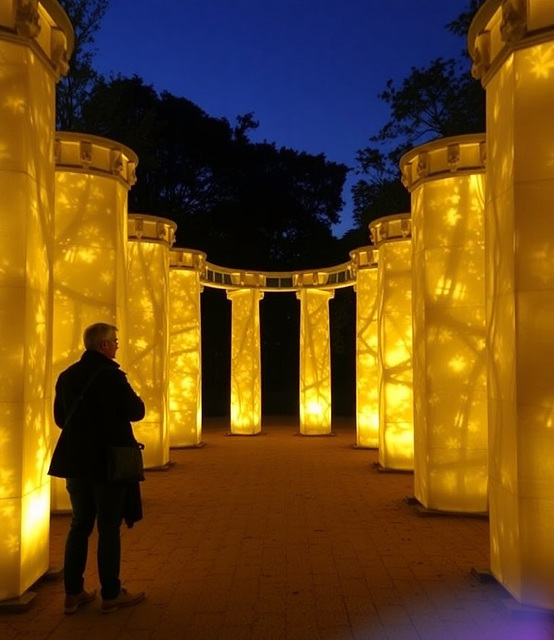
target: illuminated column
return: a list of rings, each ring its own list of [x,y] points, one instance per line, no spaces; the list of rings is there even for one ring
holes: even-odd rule
[[[468,42],[474,61],[473,74],[480,78],[487,94],[487,187],[485,195],[487,355],[489,409],[489,499],[492,573],[507,590],[523,604],[554,609],[554,280],[552,206],[554,198],[554,4],[549,0],[532,0],[504,2],[488,0],[472,21]]]
[[[231,433],[238,435],[254,435],[260,433],[261,429],[261,364],[259,302],[263,297],[263,293],[259,289],[246,288],[237,290],[227,290],[227,296],[232,302],[231,385]]]
[[[67,60],[73,46],[73,32],[67,16],[56,2],[28,3],[4,0],[0,8],[0,257],[0,600],[19,598],[49,568],[50,481],[46,474],[50,458],[51,368],[52,263],[54,223],[54,173],[55,85],[61,74],[67,72]]]
[[[487,395],[485,353],[484,184],[485,135],[468,135],[440,140],[417,147],[402,158],[401,165],[404,183],[412,195],[414,378],[414,467],[415,497],[424,507],[436,510],[473,513],[487,511],[487,482],[488,468]]]
[[[357,447],[377,448],[379,444],[379,377],[378,354],[378,323],[377,302],[378,280],[378,250],[371,246],[367,246],[351,251],[350,255],[355,266],[356,274],[356,424]]]
[[[164,468],[169,462],[168,402],[169,308],[169,252],[174,240],[176,225],[167,219],[139,214],[130,214],[128,218],[129,235],[128,254],[128,286],[127,371],[133,386],[146,405],[146,417],[133,426],[136,439],[146,445],[143,453],[145,468]]]
[[[300,433],[307,436],[322,435],[330,435],[332,418],[331,409],[330,327],[329,322],[329,301],[334,295],[333,291],[314,288],[302,288],[297,294],[301,304],[300,315]]]
[[[127,232],[127,192],[135,182],[136,155],[130,149],[110,140],[84,134],[57,132],[55,144],[56,175],[55,206],[53,348],[53,383],[65,368],[79,359],[83,351],[83,332],[86,327],[96,322],[104,322],[116,325],[120,331],[121,339],[117,359],[123,362],[127,343],[125,313],[126,306]],[[71,510],[64,480],[52,478],[52,509],[56,511]],[[52,422],[52,443],[58,440],[60,429]]]
[[[200,276],[204,268],[206,254],[188,249],[172,249],[170,254],[169,289],[169,447],[185,447],[198,446],[201,442],[202,417],[201,392],[201,310],[200,297],[201,291]]]
[[[410,214],[399,214],[381,218],[371,223],[370,228],[373,242],[379,251],[378,277],[379,361],[379,463],[383,469],[402,471],[413,470],[414,442],[413,413],[412,318],[412,266],[411,225]]]

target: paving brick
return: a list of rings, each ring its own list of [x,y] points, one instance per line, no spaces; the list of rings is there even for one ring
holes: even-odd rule
[[[485,519],[449,516],[424,518],[404,498],[413,494],[413,475],[376,472],[377,451],[352,449],[355,438],[353,421],[334,426],[335,438],[294,437],[299,428],[289,420],[273,419],[264,429],[265,437],[228,438],[225,421],[207,421],[203,430],[204,448],[171,451],[172,466],[166,473],[149,473],[143,486],[144,520],[130,530],[123,529],[122,579],[129,590],[147,590],[147,599],[138,606],[101,616],[99,599],[70,617],[62,614],[63,588],[61,582],[39,582],[33,588],[37,595],[26,614],[0,614],[0,640],[13,640],[309,640],[554,640],[554,619],[513,618],[504,601],[510,596],[499,585],[478,583],[470,576],[471,567],[488,567],[488,523]],[[54,515],[51,522],[51,565],[60,567],[69,517]],[[98,585],[94,534],[85,578],[88,588]]]

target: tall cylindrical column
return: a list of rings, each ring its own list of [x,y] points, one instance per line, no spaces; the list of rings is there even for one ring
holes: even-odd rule
[[[378,310],[377,306],[378,278],[378,250],[371,246],[365,246],[350,252],[351,258],[355,266],[356,280],[356,436],[356,446],[363,448],[377,448],[379,444],[379,382],[378,349]]]
[[[62,370],[80,358],[83,351],[83,332],[86,327],[97,321],[117,325],[122,339],[117,361],[124,361],[127,340],[126,331],[127,207],[128,190],[135,182],[136,155],[129,149],[111,140],[84,134],[57,132],[55,147],[56,173],[54,267],[53,375],[54,383]],[[52,507],[54,511],[71,510],[64,480],[52,478]],[[52,437],[54,444],[59,436],[60,429],[52,424]]]
[[[261,363],[259,302],[264,295],[259,289],[247,288],[238,290],[227,290],[227,297],[231,300],[232,306],[231,355],[231,433],[237,435],[255,435],[261,432]]]
[[[487,182],[485,199],[487,352],[489,411],[489,477],[491,568],[495,577],[523,604],[554,609],[554,393],[554,289],[552,203],[554,199],[554,171],[553,152],[554,130],[554,4],[548,0],[487,0],[474,19],[469,33],[469,48],[474,60],[474,75],[480,78],[486,90],[487,116]]]
[[[146,446],[143,452],[145,468],[163,468],[169,464],[168,399],[168,366],[169,344],[168,319],[169,315],[169,252],[174,240],[176,225],[167,219],[139,214],[130,214],[128,218],[128,284],[127,371],[134,387],[145,403],[146,413],[145,419],[133,426],[136,438]]]
[[[381,218],[371,223],[370,228],[373,244],[379,249],[378,277],[379,365],[379,463],[383,469],[402,471],[413,470],[414,442],[413,419],[412,303],[412,255],[410,214],[400,214]]]
[[[73,46],[73,30],[67,17],[56,1],[28,3],[5,0],[0,9],[0,219],[0,442],[0,600],[19,598],[49,567],[50,482],[47,473],[50,456],[51,371],[52,261],[54,222],[54,171],[55,85],[61,74],[67,72],[67,60]]]
[[[201,442],[202,418],[201,361],[201,310],[200,297],[201,291],[200,276],[204,268],[206,255],[199,251],[178,248],[170,250],[169,290],[169,447],[189,447],[198,446]]]
[[[300,303],[300,433],[307,436],[322,435],[330,435],[332,423],[331,402],[330,324],[329,319],[329,301],[334,295],[334,291],[304,287],[297,293]]]
[[[400,161],[404,183],[412,195],[414,390],[415,459],[414,464],[415,496],[424,507],[435,510],[474,513],[487,511],[488,448],[487,443],[487,397],[485,352],[484,186],[485,135],[467,135],[435,141],[421,146],[407,153]]]

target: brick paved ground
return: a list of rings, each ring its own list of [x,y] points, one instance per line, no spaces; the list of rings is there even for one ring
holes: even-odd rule
[[[470,574],[471,567],[488,567],[488,525],[484,519],[464,517],[422,517],[404,498],[413,494],[413,475],[379,473],[373,465],[377,458],[376,451],[354,449],[354,428],[343,423],[335,427],[336,437],[311,438],[296,436],[296,427],[272,421],[259,437],[227,437],[224,424],[212,423],[204,429],[205,448],[172,451],[173,467],[167,472],[150,472],[143,486],[145,519],[132,530],[124,530],[122,576],[129,590],[147,590],[147,599],[136,607],[101,616],[98,600],[71,617],[62,615],[62,583],[42,581],[33,588],[38,593],[28,613],[0,615],[0,640],[365,640],[554,640],[554,622],[551,617],[514,616],[505,604],[515,603],[499,585],[478,583]],[[60,566],[68,516],[52,517],[51,564]],[[87,581],[89,587],[97,586],[93,551]]]

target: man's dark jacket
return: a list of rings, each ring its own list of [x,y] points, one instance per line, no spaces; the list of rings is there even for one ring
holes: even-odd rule
[[[145,414],[144,403],[134,391],[116,362],[98,351],[86,350],[80,360],[61,373],[57,381],[54,405],[54,420],[62,430],[54,451],[48,475],[64,478],[88,478],[101,481],[106,481],[106,445],[130,446],[136,443],[130,422],[141,420]],[[74,404],[93,375],[95,376],[66,425],[66,421]]]

